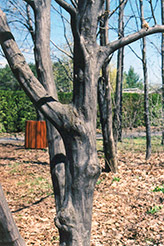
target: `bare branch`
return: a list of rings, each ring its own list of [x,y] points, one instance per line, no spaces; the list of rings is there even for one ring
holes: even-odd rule
[[[66,55],[70,58],[73,59],[73,57],[68,53],[64,50],[62,49],[58,46],[51,40],[50,42],[60,51]]]
[[[77,2],[72,0],[71,1],[71,2],[76,9],[77,7]]]
[[[129,47],[130,49],[141,62],[142,62],[142,59],[135,51],[130,45],[128,45],[128,49]]]
[[[63,24],[64,32],[64,36],[67,44],[69,48],[71,54],[73,55],[73,52],[69,42],[67,38],[66,32],[66,28],[65,24],[62,13],[62,9],[60,9],[61,13],[61,19]]]
[[[32,23],[32,19],[30,13],[30,5],[28,4],[26,5],[27,19],[28,29],[32,37],[33,41],[34,43],[35,41],[35,34]]]
[[[73,16],[76,14],[76,10],[73,6],[72,8],[72,5],[67,3],[66,1],[62,0],[54,0],[62,7],[72,16]]]
[[[103,58],[102,61],[106,60],[107,57],[111,54],[118,49],[135,41],[139,40],[139,39],[149,35],[161,32],[164,32],[164,25],[157,25],[153,27],[149,27],[148,29],[143,28],[139,31],[135,33],[129,35],[118,40],[114,41],[110,43],[105,47],[100,47],[101,53]]]
[[[119,8],[123,3],[125,6],[128,0],[122,0],[120,4],[111,12],[110,11],[109,18],[119,9]]]
[[[54,10],[55,11],[60,15],[62,15],[63,19],[69,24],[70,24],[70,21],[66,18],[65,17],[65,16],[60,13],[52,4],[51,6]]]
[[[34,0],[23,0],[28,4],[29,4],[34,10],[35,6]]]
[[[154,20],[154,24],[157,25],[157,23],[154,13],[153,5],[152,4],[152,0],[149,0],[149,3],[151,8],[152,16]]]

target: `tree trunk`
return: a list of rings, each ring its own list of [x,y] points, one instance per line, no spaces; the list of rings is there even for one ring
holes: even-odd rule
[[[151,130],[150,126],[149,111],[149,103],[148,86],[148,76],[147,69],[146,52],[146,39],[144,36],[142,39],[142,62],[143,66],[144,82],[144,106],[145,116],[146,134],[146,159],[149,159],[151,155]],[[141,28],[143,27],[144,19],[143,4],[143,0],[140,0],[140,4],[141,18]]]
[[[161,47],[161,51],[162,65],[162,119],[163,125],[164,127],[164,33],[162,33]],[[164,25],[164,1],[162,0],[161,1],[161,11],[162,21],[162,25]],[[164,129],[163,127],[162,137],[162,139],[161,144],[164,145]]]
[[[57,92],[54,80],[51,60],[50,55],[50,15],[51,1],[49,0],[46,2],[38,0],[35,0],[33,8],[34,12],[35,20],[35,26],[34,47],[34,54],[37,73],[38,79],[47,91],[57,100],[58,100]],[[63,161],[65,161],[65,150],[62,139],[59,133],[49,120],[46,120],[47,130],[47,134],[49,154],[50,160],[51,174],[53,186],[56,199],[56,206],[57,212],[62,202],[63,201],[65,181],[64,182],[65,176],[64,165]],[[39,115],[43,116],[39,110]]]
[[[1,184],[0,185],[0,246],[24,246],[26,245],[24,241],[19,233],[18,229],[15,223],[9,208],[4,195]]]
[[[107,172],[111,171],[114,173],[116,173],[118,169],[117,164],[116,154],[114,141],[112,127],[112,117],[111,92],[110,85],[108,79],[108,73],[107,75],[106,73],[107,77],[104,78],[104,76],[102,77],[106,80],[104,81],[103,82],[101,77],[99,80],[98,85],[98,100],[100,111],[100,119],[102,128],[103,140],[103,145],[105,157],[105,169],[101,171],[103,171]],[[108,71],[107,69],[104,70]],[[107,84],[105,83],[106,81],[107,83]],[[103,73],[104,74],[105,76],[105,73]]]
[[[123,75],[124,56],[124,47],[118,50],[117,61],[117,73],[116,82],[115,101],[114,109],[113,124],[113,132],[115,144],[117,147],[117,143],[118,141],[122,141],[122,93]],[[120,7],[119,8],[119,12],[118,31],[118,38],[121,39],[124,35],[124,22],[123,18],[124,14],[124,8],[126,3],[120,3],[123,1],[119,0]]]
[[[99,174],[99,167],[97,164],[97,155],[96,150],[95,141],[93,137],[91,137],[92,133],[92,129],[86,129],[88,132],[88,136],[69,136],[65,138],[65,142],[69,142],[66,150],[68,159],[65,167],[66,169],[66,190],[64,200],[55,220],[57,226],[59,230],[60,236],[60,245],[75,246],[89,246],[90,244],[91,221],[92,217],[92,209],[93,193],[95,184]]]
[[[98,101],[100,113],[100,119],[102,131],[103,139],[103,146],[105,158],[105,168],[103,171],[107,172],[111,171],[115,173],[118,169],[117,164],[116,154],[114,141],[113,137],[112,122],[112,105],[111,92],[111,88],[109,78],[109,66],[108,62],[105,62],[102,67],[102,77],[99,79],[98,84]],[[110,1],[106,0],[105,14],[101,17],[100,24],[100,45],[103,46],[107,45],[108,41],[108,18]]]

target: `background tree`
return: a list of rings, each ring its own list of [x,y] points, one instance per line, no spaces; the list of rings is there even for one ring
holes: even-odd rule
[[[147,35],[164,31],[164,26],[157,25],[146,30],[143,28],[138,32],[129,35],[118,40],[113,41],[103,46],[98,45],[97,40],[98,18],[103,14],[103,2],[99,0],[93,1],[85,0],[81,1],[71,1],[72,5],[63,0],[57,0],[55,1],[71,15],[71,24],[74,41],[73,86],[73,100],[71,104],[63,105],[59,102],[56,96],[56,89],[53,84],[52,75],[52,67],[50,61],[49,37],[50,23],[50,9],[51,1],[26,0],[34,10],[35,15],[36,27],[35,37],[38,42],[35,47],[36,59],[38,65],[38,77],[41,81],[36,78],[31,71],[18,47],[8,26],[4,13],[0,10],[0,40],[2,48],[13,72],[21,85],[36,106],[59,132],[64,144],[66,153],[64,153],[62,147],[60,152],[53,151],[54,157],[50,151],[51,172],[54,188],[57,209],[56,224],[59,230],[60,238],[60,245],[83,246],[90,246],[90,240],[92,209],[93,194],[96,181],[100,173],[100,167],[98,163],[96,144],[96,127],[97,105],[97,87],[100,70],[111,54],[118,49],[135,41]],[[59,141],[55,132],[51,132],[52,140],[49,144],[49,149],[54,149],[55,140]],[[42,72],[44,76],[39,76]]]
[[[100,113],[100,119],[102,131],[103,139],[103,146],[105,158],[105,168],[103,171],[107,172],[111,171],[113,172],[117,172],[117,166],[116,153],[113,135],[112,124],[112,104],[111,91],[111,87],[109,73],[109,63],[110,59],[106,61],[105,62],[102,67],[102,75],[99,79],[98,86],[98,101]],[[107,0],[104,3],[104,9],[102,14],[100,18],[100,45],[102,46],[106,46],[108,42],[108,19],[110,11],[110,2],[111,1]]]
[[[146,135],[146,159],[149,159],[151,155],[151,130],[150,125],[149,108],[149,100],[148,83],[148,73],[147,68],[146,51],[146,39],[144,36],[142,39],[142,62],[143,66],[144,82],[144,103],[145,117]],[[148,23],[145,21],[144,16],[143,4],[143,0],[140,0],[140,4],[141,20],[141,28],[145,28],[146,30],[149,28]],[[147,23],[147,26],[146,24]]]
[[[133,67],[131,65],[129,69],[127,74],[126,72],[124,73],[125,79],[125,88],[136,88],[143,89],[143,83],[138,74],[135,72]]]
[[[122,47],[122,48],[118,50],[117,59],[117,68],[116,87],[115,96],[114,107],[113,126],[113,133],[116,147],[118,139],[120,142],[122,138],[122,96],[123,78],[124,60],[124,47]],[[128,1],[123,2],[120,0],[119,1],[119,10],[118,29],[118,39],[122,38],[124,35],[124,19],[123,21],[124,15],[124,9],[127,2]]]

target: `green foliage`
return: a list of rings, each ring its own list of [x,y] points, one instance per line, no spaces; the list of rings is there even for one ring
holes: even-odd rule
[[[21,90],[21,87],[16,79],[13,74],[9,66],[7,64],[4,68],[0,68],[0,90],[10,90],[14,91]],[[36,72],[35,65],[31,63],[29,65],[31,69],[35,76],[36,76]]]
[[[119,182],[120,180],[120,178],[118,177],[114,177],[112,180],[112,182],[116,182],[114,181]]]
[[[68,93],[60,92],[58,94],[59,101],[64,104],[68,104],[71,103],[73,94],[71,93],[73,92],[66,92]]]
[[[154,192],[160,192],[160,190],[163,194],[164,192],[164,184],[162,187],[156,186],[153,191]]]
[[[158,212],[162,209],[163,206],[157,206],[155,205],[154,207],[150,208],[147,212],[147,214],[152,214],[152,215]]]
[[[36,118],[36,113],[32,103],[23,91],[15,91],[7,90],[5,91],[0,91],[0,123],[3,124],[3,131],[10,132],[19,132],[24,130],[25,126],[25,121],[28,120],[35,120]]]
[[[157,126],[162,125],[162,106],[161,95],[159,94],[150,94],[149,97],[149,107],[150,119],[151,123],[153,126]]]
[[[125,88],[136,88],[143,89],[143,83],[142,81],[137,73],[135,73],[134,69],[131,65],[129,69],[127,74],[125,71],[124,75],[125,81]]]
[[[133,93],[123,93],[123,97],[122,118],[123,128],[134,128],[140,126],[145,126],[144,115],[144,96],[143,94]],[[157,126],[161,125],[162,115],[162,110],[161,95],[159,94],[154,94],[156,93],[149,95],[149,108],[151,125],[153,126]]]
[[[105,179],[99,179],[96,183],[96,185],[98,185]]]
[[[73,89],[73,65],[71,60],[64,60],[60,61],[59,59],[59,61],[54,63],[53,66],[53,70],[54,78],[57,88],[58,92],[71,92]]]
[[[0,93],[0,132],[16,132],[23,131],[25,126],[25,120],[36,120],[36,114],[35,109],[32,103],[29,98],[25,95],[24,91],[20,91],[2,90]],[[144,126],[144,99],[142,94],[132,93],[123,93],[123,113],[122,122],[124,128],[132,128],[140,126]],[[150,109],[151,125],[156,126],[161,124],[161,111],[162,107],[161,100],[161,96],[157,94],[152,94],[150,97]],[[60,102],[64,104],[71,103],[73,95],[72,92],[64,93],[66,92],[59,92],[58,95]],[[100,121],[99,110],[98,112],[97,123],[97,127],[100,127]]]
[[[123,93],[123,101],[122,106],[123,104],[122,111],[122,118],[123,128],[131,128],[141,126],[145,125],[144,124],[144,97],[142,94],[132,93]]]

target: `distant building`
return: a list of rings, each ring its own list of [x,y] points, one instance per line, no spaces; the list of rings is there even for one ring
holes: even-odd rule
[[[123,89],[123,93],[131,93],[144,94],[144,90],[142,90],[138,88],[125,88],[127,89]],[[149,94],[155,93],[160,94],[162,93],[162,87],[160,86],[153,86],[155,87],[151,86],[149,89]]]
[[[125,88],[127,89],[123,89],[123,93],[131,93],[144,94],[144,91],[138,88]]]

